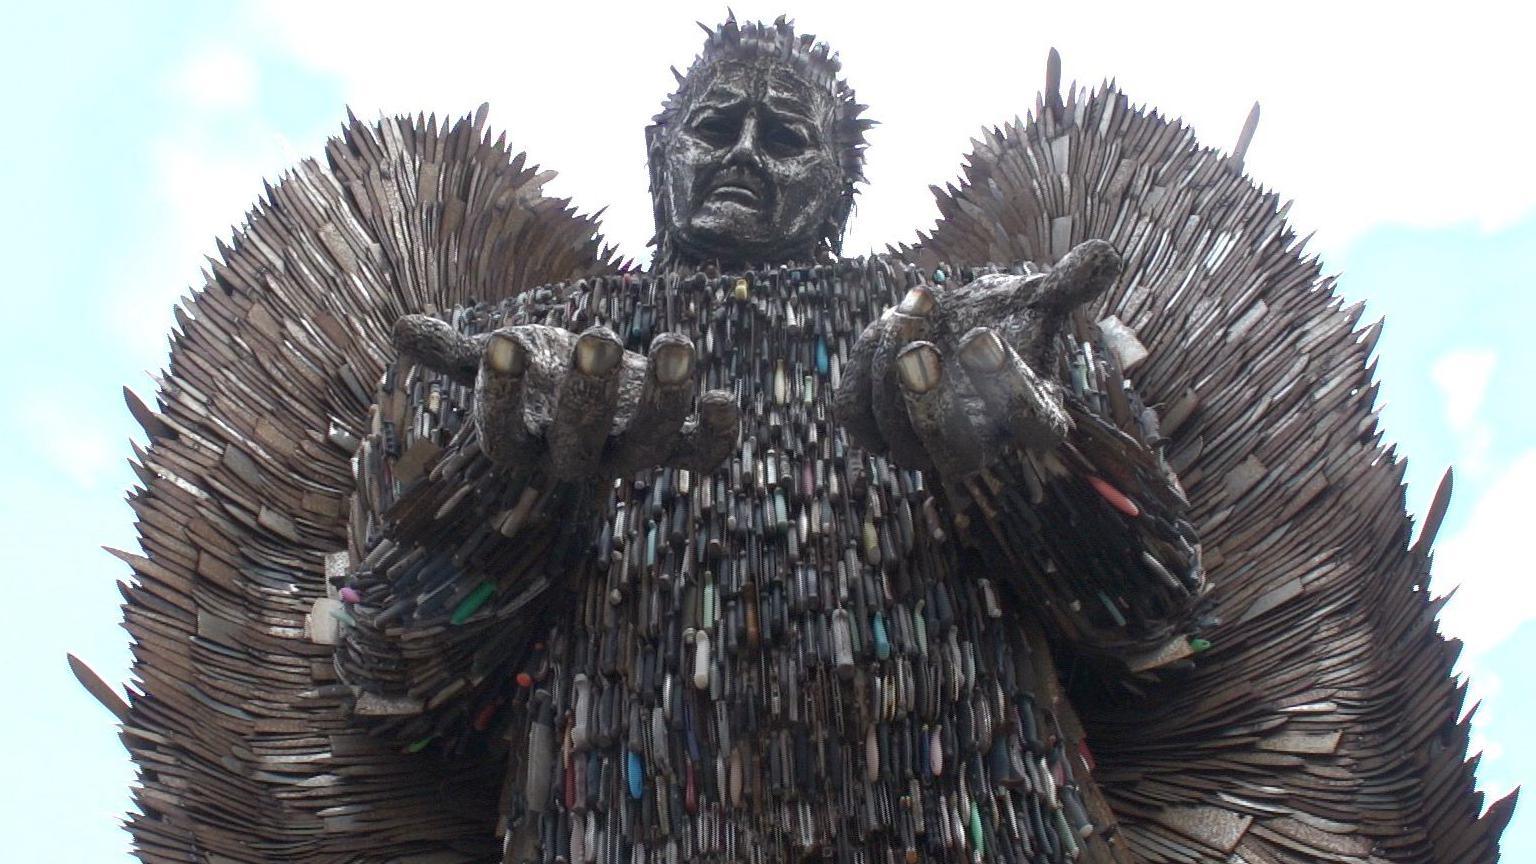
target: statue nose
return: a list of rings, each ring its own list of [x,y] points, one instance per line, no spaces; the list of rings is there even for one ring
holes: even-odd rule
[[[758,123],[755,112],[749,112],[743,119],[741,127],[736,140],[726,157],[725,164],[742,164],[761,165],[758,144]]]

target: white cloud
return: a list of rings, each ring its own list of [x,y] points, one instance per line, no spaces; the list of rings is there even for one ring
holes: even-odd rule
[[[34,414],[26,428],[31,430],[33,448],[60,474],[85,491],[96,489],[99,481],[123,455],[121,443],[104,434],[98,411],[93,407],[39,393],[22,400]]]
[[[248,56],[227,45],[207,45],[198,49],[185,60],[171,84],[174,93],[186,100],[196,109],[241,109],[252,104],[257,93],[258,77],[255,65]]]
[[[136,253],[117,263],[120,284],[113,287],[105,313],[139,365],[147,369],[162,365],[166,350],[165,336],[172,322],[171,307],[189,292],[203,284],[204,257],[216,254],[215,237],[229,238],[262,192],[262,178],[274,179],[296,162],[295,149],[256,108],[255,95],[260,86],[259,71],[248,55],[224,45],[203,45],[175,64],[165,85],[182,109],[164,118],[158,136],[151,141],[149,170],[155,200],[144,209],[149,221],[138,229],[143,238]]]
[[[1443,634],[1464,643],[1456,670],[1468,684],[1467,706],[1478,705],[1471,729],[1470,752],[1481,753],[1485,766],[1498,762],[1506,756],[1503,742],[1491,734],[1504,689],[1502,677],[1491,667],[1489,653],[1536,616],[1536,574],[1529,565],[1519,566],[1528,560],[1516,546],[1530,527],[1529,491],[1536,482],[1536,449],[1524,451],[1473,504],[1464,528],[1436,543],[1431,587],[1437,596],[1456,591],[1442,612],[1438,623]],[[1513,789],[1509,771],[1491,772],[1507,779],[1495,782],[1485,770],[1479,775],[1479,786],[1491,801],[1503,796]]]
[[[1530,530],[1531,490],[1536,488],[1536,448],[1521,453],[1473,504],[1463,529],[1437,542],[1432,582],[1436,595],[1444,595],[1454,588],[1456,592],[1440,616],[1443,631],[1464,641],[1464,660],[1471,669],[1479,658],[1511,636],[1523,624],[1536,619],[1536,575],[1521,547]]]
[[[1447,420],[1452,431],[1462,433],[1472,430],[1476,424],[1497,359],[1493,351],[1488,349],[1457,349],[1443,353],[1437,358],[1431,368],[1431,378],[1441,392]]]
[[[1455,349],[1441,354],[1432,365],[1430,376],[1440,394],[1447,424],[1460,443],[1456,463],[1470,476],[1482,476],[1487,470],[1487,457],[1492,445],[1492,429],[1480,414],[1497,361],[1497,355],[1490,349]]]
[[[291,159],[275,132],[253,117],[238,121],[239,135],[221,134],[192,114],[153,143],[152,169],[156,198],[151,224],[143,228],[146,239],[139,253],[117,265],[123,284],[111,290],[108,310],[114,331],[119,333],[143,367],[159,366],[166,351],[165,335],[171,323],[171,306],[193,287],[201,287],[204,256],[216,254],[215,237],[228,238],[262,191],[262,177],[275,177]]]
[[[1534,13],[1518,4],[1472,0],[1445,11],[1303,0],[1238,16],[1226,2],[1102,4],[1089,16],[1076,7],[952,0],[938,13],[915,17],[896,8],[829,3],[799,15],[799,23],[839,50],[851,81],[882,126],[870,135],[869,180],[849,240],[850,251],[909,238],[936,215],[926,185],[951,179],[976,130],[1028,111],[1041,84],[1047,47],[1062,49],[1065,77],[1092,84],[1116,76],[1132,98],[1187,118],[1208,143],[1230,148],[1254,99],[1262,102],[1264,117],[1247,160],[1253,175],[1298,202],[1293,214],[1303,233],[1316,229],[1321,248],[1337,250],[1360,232],[1381,223],[1435,226],[1472,221],[1489,228],[1506,224],[1536,206],[1536,164],[1522,150],[1536,134],[1536,115],[1520,109],[1515,84],[1536,78],[1536,66],[1524,44]],[[317,5],[295,0],[266,0],[252,18],[306,65],[338,76],[360,117],[378,111],[467,110],[491,100],[493,125],[509,129],[534,159],[566,172],[552,189],[589,209],[611,205],[605,224],[632,254],[641,251],[650,228],[639,130],[672,84],[667,65],[687,66],[700,44],[693,20],[716,21],[725,11],[716,0],[669,3],[496,4],[444,3],[422,16],[418,5],[371,1]],[[743,18],[774,18],[782,3],[733,3]]]
[[[1467,693],[1463,711],[1469,711],[1476,707],[1469,744],[1469,753],[1482,753],[1485,763],[1499,760],[1504,754],[1502,743],[1488,735],[1487,730],[1494,725],[1494,710],[1504,689],[1502,677],[1482,664],[1462,662],[1459,671],[1467,684]]]

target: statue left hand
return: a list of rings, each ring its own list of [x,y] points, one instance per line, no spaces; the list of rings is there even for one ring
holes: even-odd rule
[[[1062,388],[1053,378],[1057,338],[1075,308],[1101,295],[1121,273],[1121,258],[1110,243],[1094,240],[1078,245],[1048,273],[1023,276],[989,274],[959,287],[919,286],[864,331],[852,350],[835,398],[838,415],[858,446],[886,454],[902,467],[937,471],[944,482],[953,483],[994,462],[1008,447],[1047,450],[1060,443],[1073,426],[1063,404]]]

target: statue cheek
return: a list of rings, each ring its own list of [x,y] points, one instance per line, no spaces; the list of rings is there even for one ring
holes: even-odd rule
[[[667,184],[668,202],[668,208],[674,220],[683,221],[687,219],[693,208],[694,175],[690,172],[674,170]]]
[[[685,140],[679,142],[669,154],[667,159],[668,179],[668,187],[674,199],[673,208],[680,211],[691,209],[692,198],[697,179],[709,166],[714,152],[702,147],[695,142]]]
[[[819,223],[840,193],[839,175],[834,168],[823,160],[818,160],[812,164],[800,166],[792,181],[780,186],[785,192],[779,204],[784,221],[798,228]]]

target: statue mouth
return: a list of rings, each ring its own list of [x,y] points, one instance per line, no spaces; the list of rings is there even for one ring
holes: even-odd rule
[[[728,202],[751,208],[759,208],[764,205],[767,199],[766,183],[748,171],[734,166],[719,173],[710,184],[704,197],[705,201]]]
[[[761,200],[759,194],[754,190],[745,185],[738,183],[728,182],[716,186],[711,189],[708,198],[715,200],[732,202],[755,207]]]

